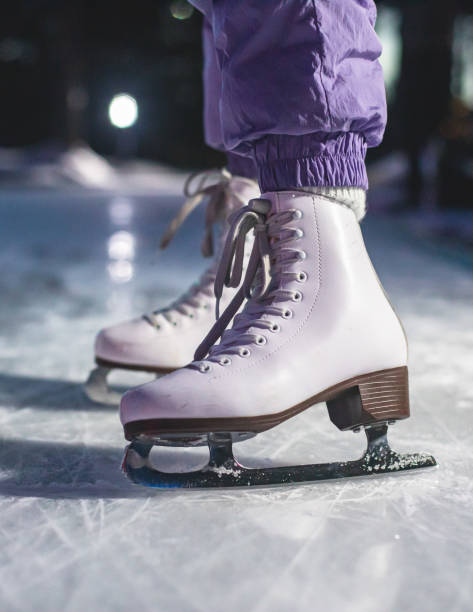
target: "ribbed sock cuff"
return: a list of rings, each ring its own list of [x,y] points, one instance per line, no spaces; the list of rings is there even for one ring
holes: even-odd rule
[[[338,203],[349,207],[354,213],[358,221],[361,221],[364,217],[366,213],[366,191],[363,189],[355,187],[307,187],[300,190],[334,199]]]

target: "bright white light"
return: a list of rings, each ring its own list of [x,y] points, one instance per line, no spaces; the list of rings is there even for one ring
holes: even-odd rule
[[[138,115],[138,108],[137,101],[131,96],[125,93],[121,93],[114,96],[109,105],[109,118],[112,125],[121,129],[131,127],[136,122]]]
[[[125,231],[119,231],[110,236],[108,243],[108,254],[110,259],[119,260],[130,260],[134,258],[135,249],[134,244],[134,239],[133,235]]]

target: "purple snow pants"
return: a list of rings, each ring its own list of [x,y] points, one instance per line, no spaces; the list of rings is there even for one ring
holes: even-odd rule
[[[382,141],[386,120],[386,103],[382,70],[378,59],[381,53],[381,45],[374,31],[376,8],[373,0],[190,0],[205,14],[203,40],[204,45],[205,133],[207,144],[228,152],[230,171],[248,176],[258,175],[262,192],[308,186],[367,187],[365,161],[366,149],[377,145]]]

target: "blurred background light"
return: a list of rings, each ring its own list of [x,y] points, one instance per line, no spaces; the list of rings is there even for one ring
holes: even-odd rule
[[[121,260],[124,259],[133,259],[134,255],[134,239],[133,235],[125,231],[119,231],[110,236],[108,243],[108,254],[111,259]]]
[[[188,3],[187,0],[174,0],[170,6],[170,11],[173,17],[179,20],[185,20],[190,18],[193,14],[194,10],[193,6]]]
[[[390,98],[394,92],[398,82],[400,74],[402,54],[401,23],[401,14],[400,10],[390,6],[383,6],[379,8],[376,30],[383,47],[383,51],[380,60],[383,70],[388,98]]]
[[[125,93],[121,93],[114,96],[109,105],[109,118],[112,125],[121,129],[131,127],[136,121],[138,117],[138,108],[137,101],[130,95]]]
[[[473,110],[473,15],[463,16],[456,17],[455,23],[453,41],[453,74],[452,85],[453,93],[458,96],[468,109]]]

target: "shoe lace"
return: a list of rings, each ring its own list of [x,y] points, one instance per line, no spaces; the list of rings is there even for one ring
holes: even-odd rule
[[[167,247],[178,230],[192,211],[207,197],[207,203],[205,213],[205,229],[201,249],[203,257],[211,257],[214,253],[214,225],[225,221],[231,201],[236,201],[242,205],[246,203],[239,194],[234,191],[231,186],[232,174],[227,170],[223,168],[194,173],[189,176],[184,186],[185,201],[178,213],[168,226],[161,240],[160,249]],[[186,292],[165,308],[142,315],[148,322],[159,329],[165,323],[175,324],[176,313],[192,317],[195,309],[209,308],[208,300],[213,297],[213,286],[216,276],[216,262],[214,262]],[[247,180],[249,184],[254,184],[250,179],[239,179]]]
[[[233,213],[229,218],[230,226],[215,279],[214,289],[217,300],[216,311],[217,321],[195,352],[193,366],[205,372],[209,366],[204,361],[218,361],[223,364],[220,355],[237,354],[243,357],[250,353],[244,346],[251,344],[264,344],[267,338],[254,329],[279,331],[279,326],[270,317],[289,318],[292,314],[285,304],[288,300],[299,301],[303,295],[299,292],[283,288],[288,281],[301,280],[303,273],[295,271],[291,265],[306,258],[304,251],[287,245],[303,236],[301,229],[290,226],[291,221],[300,217],[300,211],[293,209],[270,214],[270,201],[262,199],[253,199],[248,205]],[[245,276],[242,281],[244,243],[246,236],[250,230],[254,230],[254,241]],[[240,287],[223,313],[219,317],[219,301],[224,287]],[[248,299],[241,313],[236,315],[246,297]],[[233,317],[232,328],[225,330]]]

